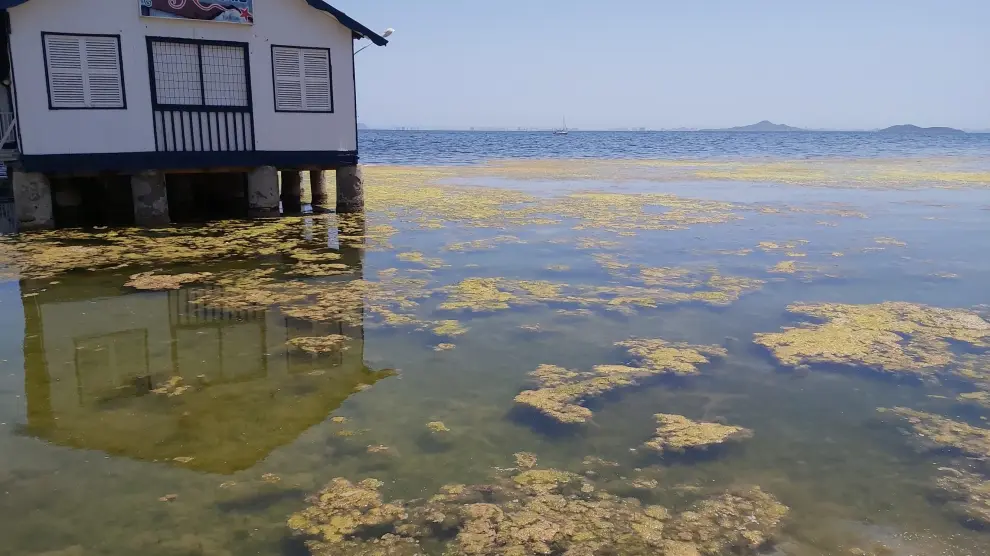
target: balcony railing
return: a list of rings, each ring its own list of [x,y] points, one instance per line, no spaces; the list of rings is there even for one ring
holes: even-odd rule
[[[14,112],[0,112],[0,134],[2,134],[2,139],[0,139],[0,148],[6,149],[16,147],[17,138],[16,129],[16,117]]]

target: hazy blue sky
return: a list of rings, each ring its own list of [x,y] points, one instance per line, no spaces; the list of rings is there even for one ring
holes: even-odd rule
[[[388,48],[370,48],[358,55],[359,117],[369,125],[461,127],[476,126],[556,126],[564,114],[570,126],[582,128],[632,127],[715,127],[749,124],[762,119],[813,128],[877,128],[899,123],[990,129],[990,0],[816,0],[812,1],[520,0],[330,0],[336,6],[372,28],[396,28]]]

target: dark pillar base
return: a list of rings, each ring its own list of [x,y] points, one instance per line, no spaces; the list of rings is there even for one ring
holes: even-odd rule
[[[300,171],[281,171],[281,196],[282,210],[283,214],[298,214],[302,212],[301,194],[302,176]]]
[[[336,183],[337,187],[336,196],[336,209],[338,214],[361,213],[364,211],[364,203],[363,180],[361,169],[357,164],[352,166],[345,166],[337,169],[336,174]]]

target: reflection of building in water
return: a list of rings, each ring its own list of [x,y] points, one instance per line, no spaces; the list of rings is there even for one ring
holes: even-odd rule
[[[119,295],[119,291],[79,283],[89,277],[67,281],[73,286],[47,285],[48,290],[24,299],[26,388],[28,405],[28,432],[53,443],[145,460],[193,459],[182,465],[211,472],[231,472],[246,468],[324,419],[361,385],[373,383],[389,373],[371,371],[363,365],[363,328],[339,324],[297,323],[273,311],[229,311],[192,304],[195,290]],[[351,338],[345,351],[316,357],[286,348],[286,342],[292,337],[343,334]]]

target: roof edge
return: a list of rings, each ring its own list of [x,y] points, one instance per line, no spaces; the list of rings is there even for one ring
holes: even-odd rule
[[[331,15],[338,20],[341,24],[350,29],[354,33],[370,40],[376,45],[380,46],[384,46],[388,44],[388,40],[378,34],[367,27],[348,16],[343,12],[322,0],[306,0],[307,4],[316,9],[322,11]],[[28,0],[0,0],[0,4],[6,1],[21,2]]]
[[[322,0],[306,0],[307,4],[313,8],[322,11],[331,15],[335,18],[343,25],[359,36],[370,39],[375,44],[379,46],[383,46],[387,45],[388,41],[377,33],[348,16],[343,12]],[[0,0],[0,10],[4,10],[18,6],[30,0]]]

